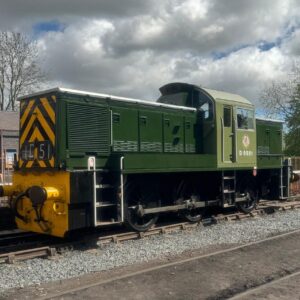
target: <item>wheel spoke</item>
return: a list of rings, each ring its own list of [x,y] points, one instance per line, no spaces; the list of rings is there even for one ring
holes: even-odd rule
[[[237,204],[238,209],[245,213],[250,213],[256,206],[258,201],[257,192],[256,187],[255,189],[255,185],[250,179],[250,181],[247,186],[243,189],[241,189],[241,193],[245,194],[246,200],[245,202]]]
[[[126,225],[132,229],[136,231],[146,231],[156,222],[158,218],[158,214],[154,214],[141,216],[139,215],[137,210],[138,206],[142,206],[144,208],[151,208],[160,206],[160,202],[157,196],[155,199],[155,195],[149,194],[143,190],[135,183],[131,183],[131,184],[127,186],[126,193]]]
[[[185,198],[186,199],[193,199],[193,201],[199,201],[199,197],[200,198],[198,189],[194,182],[190,180],[182,180],[179,185],[177,191],[175,192],[176,196],[175,202],[178,203],[183,203]],[[179,213],[186,220],[190,222],[199,222],[202,218],[204,212],[204,208],[190,208]]]

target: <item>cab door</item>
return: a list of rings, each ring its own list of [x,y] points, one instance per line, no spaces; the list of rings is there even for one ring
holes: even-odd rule
[[[234,134],[235,136],[234,129],[233,114],[233,110],[232,106],[225,105],[223,106],[222,127],[222,161],[225,163],[232,163],[234,160]]]

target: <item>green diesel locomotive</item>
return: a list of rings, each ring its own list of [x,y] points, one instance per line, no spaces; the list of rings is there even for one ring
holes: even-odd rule
[[[254,118],[254,105],[241,96],[203,88],[186,83],[170,83],[160,88],[161,97],[155,102],[113,96],[59,88],[33,94],[20,99],[20,153],[14,174],[13,185],[4,187],[1,194],[10,195],[18,228],[63,237],[68,232],[84,228],[125,223],[136,231],[145,231],[156,222],[159,213],[175,211],[191,222],[196,222],[200,220],[206,207],[215,205],[223,207],[236,206],[246,213],[254,209],[260,198],[285,198],[289,196],[289,166],[283,161],[282,144],[282,122]]]

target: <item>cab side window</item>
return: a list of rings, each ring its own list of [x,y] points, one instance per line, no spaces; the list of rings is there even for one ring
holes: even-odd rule
[[[238,108],[237,109],[237,125],[238,129],[254,129],[254,111],[250,109]]]
[[[214,113],[213,107],[213,103],[211,99],[202,94],[198,94],[200,93],[198,91],[194,91],[193,96],[194,101],[193,101],[195,106],[200,112],[201,110],[204,120],[212,120],[213,118],[213,111]]]
[[[199,106],[199,110],[203,112],[204,119],[210,119],[211,111],[210,113],[209,105],[206,101],[205,103],[203,103]]]
[[[231,127],[231,108],[229,107],[224,107],[223,110],[224,123],[224,127]]]

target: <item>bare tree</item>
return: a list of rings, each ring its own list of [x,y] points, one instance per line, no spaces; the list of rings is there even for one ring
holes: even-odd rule
[[[285,153],[290,156],[294,155],[299,156],[300,152],[299,138],[300,136],[300,61],[296,61],[290,74],[287,75],[285,80],[270,83],[270,85],[263,90],[262,95],[263,102],[269,116],[279,116],[280,118],[285,120],[286,129],[285,138]]]
[[[0,110],[17,110],[16,99],[22,94],[31,92],[35,88],[44,81],[45,77],[39,66],[38,59],[38,51],[36,43],[32,41],[27,37],[19,33],[11,32],[0,32]]]
[[[290,73],[286,75],[285,79],[278,81],[274,81],[264,88],[261,94],[261,99],[263,100],[263,104],[269,116],[279,116],[285,118],[290,116],[294,112],[291,109],[290,102],[293,98],[298,87],[300,83],[300,61],[295,61],[292,69]]]

